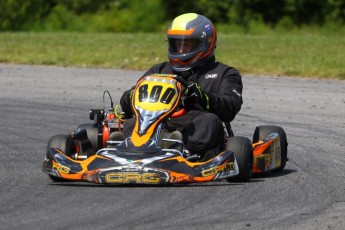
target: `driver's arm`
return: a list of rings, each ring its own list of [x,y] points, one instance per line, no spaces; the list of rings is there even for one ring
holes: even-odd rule
[[[209,111],[218,115],[222,121],[230,122],[234,119],[236,115],[240,110],[243,102],[242,97],[242,91],[243,87],[240,73],[234,68],[229,68],[224,74],[222,81],[218,89],[218,92],[207,92],[210,102],[210,107]]]

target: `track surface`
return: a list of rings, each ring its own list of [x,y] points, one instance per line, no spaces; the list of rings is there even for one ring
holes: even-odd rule
[[[41,170],[48,140],[50,136],[71,131],[79,124],[89,122],[88,115],[89,108],[102,107],[102,95],[104,90],[109,90],[116,102],[124,90],[130,87],[142,73],[133,71],[6,65],[0,65],[0,229],[173,229],[345,229],[345,81],[329,80],[316,80],[295,78],[243,76],[244,88],[244,104],[241,111],[232,124],[236,135],[251,137],[256,125],[269,124],[282,126],[287,131],[289,146],[289,161],[283,173],[254,178],[248,183],[238,183],[230,184],[225,182],[173,187],[106,187],[83,183],[53,183]]]

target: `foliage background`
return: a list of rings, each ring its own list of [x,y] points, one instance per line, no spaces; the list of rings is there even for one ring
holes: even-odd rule
[[[345,20],[345,0],[201,0],[187,1],[165,0],[105,0],[99,1],[89,0],[0,0],[0,31],[68,31],[91,32],[160,32],[165,30],[170,20],[180,14],[188,12],[196,12],[206,16],[226,31],[235,31],[250,32],[263,31],[271,29],[290,29],[303,26],[310,26],[327,27],[329,31],[337,31],[339,27],[343,27]]]

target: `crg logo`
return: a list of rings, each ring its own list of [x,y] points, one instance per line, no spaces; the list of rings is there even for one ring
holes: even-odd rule
[[[139,184],[143,183],[148,184],[158,184],[160,181],[159,175],[158,175],[154,173],[148,173],[130,172],[110,172],[112,173],[107,173],[105,176],[105,181],[108,183],[135,183]]]

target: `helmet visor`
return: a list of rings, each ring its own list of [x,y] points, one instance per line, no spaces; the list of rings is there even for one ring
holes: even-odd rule
[[[170,38],[168,39],[169,45],[169,51],[170,53],[179,54],[183,54],[192,52],[198,49],[201,45],[201,40],[197,39],[178,39]]]

